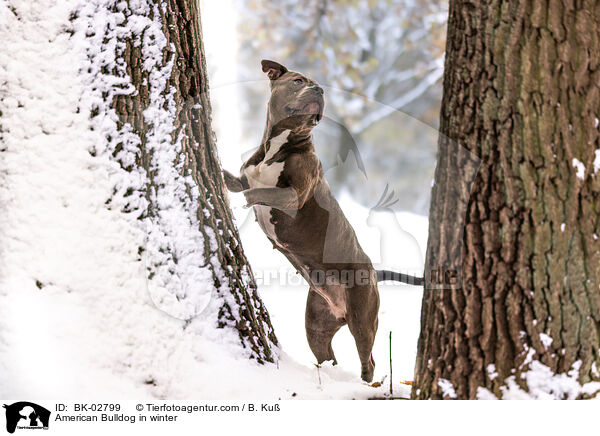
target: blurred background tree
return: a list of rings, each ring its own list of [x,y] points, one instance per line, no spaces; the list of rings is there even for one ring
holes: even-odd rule
[[[295,0],[236,0],[240,9],[240,49],[241,79],[258,77],[260,59],[271,58],[315,79],[326,88],[326,118],[315,132],[317,151],[323,162],[329,182],[337,195],[348,192],[359,202],[367,206],[375,202],[386,184],[390,184],[401,199],[396,208],[427,215],[434,166],[441,91],[447,10],[447,3],[428,0],[308,0],[300,3]],[[245,131],[252,131],[264,123],[266,101],[268,94],[262,86],[245,87],[244,110]]]

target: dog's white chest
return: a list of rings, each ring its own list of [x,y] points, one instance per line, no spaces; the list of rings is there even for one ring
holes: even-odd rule
[[[256,165],[251,165],[245,168],[244,173],[247,177],[248,183],[251,188],[270,188],[275,187],[284,166],[284,162],[278,162],[267,164],[263,161]]]
[[[284,167],[285,162],[279,162],[267,163],[280,149],[285,144],[290,133],[290,130],[285,130],[279,135],[271,139],[268,151],[266,153],[262,161],[255,165],[249,165],[244,170],[244,174],[246,177],[251,188],[270,188],[275,187]]]
[[[285,144],[290,133],[290,130],[286,130],[279,135],[271,139],[269,149],[262,161],[255,165],[249,165],[244,169],[244,173],[251,188],[275,188],[284,167],[285,162],[279,162],[267,163],[279,150],[283,144]],[[253,206],[259,224],[267,236],[278,243],[275,232],[274,225],[271,221],[271,207],[260,205]]]

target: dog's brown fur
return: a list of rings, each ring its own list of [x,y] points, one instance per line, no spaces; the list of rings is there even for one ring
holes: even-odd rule
[[[371,354],[378,323],[379,296],[377,286],[377,275],[368,257],[361,248],[354,231],[332,194],[324,177],[322,166],[314,151],[311,131],[321,118],[324,104],[321,89],[311,80],[272,61],[262,61],[262,67],[271,80],[271,96],[268,107],[267,123],[261,146],[242,166],[240,178],[225,171],[224,178],[229,191],[243,192],[249,206],[254,206],[258,221],[275,248],[282,252],[310,285],[305,316],[307,340],[319,364],[329,359],[337,363],[331,345],[332,337],[346,323],[355,340],[361,363],[361,378],[368,382],[372,381],[375,363]]]

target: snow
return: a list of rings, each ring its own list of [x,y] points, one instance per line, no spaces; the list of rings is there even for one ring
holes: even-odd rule
[[[600,169],[600,149],[596,149],[598,150],[595,150],[595,157],[593,163],[594,171],[595,175]]]
[[[518,366],[520,370],[521,369],[526,366],[531,364],[533,362],[533,358],[536,354],[534,349],[529,347],[525,344],[525,349],[526,355],[524,360],[522,364]]]
[[[191,176],[182,176],[181,135],[172,143],[171,136],[174,132],[172,121],[176,117],[175,89],[168,89],[167,79],[171,76],[172,59],[166,66],[162,66],[162,51],[167,42],[162,32],[159,22],[146,22],[144,26],[142,49],[144,70],[149,72],[150,104],[143,114],[149,125],[146,147],[153,153],[151,167],[154,174],[155,184],[150,194],[153,201],[160,209],[156,216],[149,216],[146,220],[148,237],[146,245],[148,271],[155,276],[150,291],[156,305],[171,315],[183,319],[190,319],[203,311],[210,301],[212,288],[212,273],[205,265],[204,253],[197,248],[203,246],[204,238],[198,229],[199,223],[193,211],[198,210],[197,193]],[[211,241],[210,247],[214,251],[216,243]],[[192,199],[186,192],[192,192]],[[217,262],[212,262],[214,268]]]
[[[583,180],[585,175],[585,168],[584,164],[574,157],[572,161],[572,166],[577,169],[576,173],[577,177],[581,180]]]
[[[568,372],[556,374],[550,368],[534,358],[535,350],[525,345],[524,350],[526,356],[519,368],[521,372],[518,376],[527,385],[527,390],[522,389],[517,381],[517,375],[512,375],[504,380],[500,389],[501,394],[499,398],[486,388],[479,387],[477,391],[477,399],[527,400],[536,399],[548,400],[557,399],[576,399],[582,395],[593,396],[600,391],[600,382],[589,382],[581,385],[578,379],[582,361],[576,361]],[[553,340],[548,336],[541,333],[540,338],[546,350]]]
[[[539,337],[546,350],[548,349],[551,344],[552,344],[553,340],[550,336],[545,333],[540,333]]]
[[[591,382],[581,385],[577,379],[581,361],[577,361],[568,373],[556,374],[547,366],[538,361],[531,361],[529,370],[521,374],[528,387],[528,391],[523,390],[517,383],[515,376],[511,376],[504,381],[505,385],[500,388],[501,394],[501,399],[508,400],[528,400],[535,399],[542,400],[565,399],[575,399],[582,395],[593,395],[600,390],[600,382]],[[477,394],[478,399],[498,399],[495,395],[483,387],[479,387]]]
[[[495,364],[492,363],[488,365],[486,369],[490,380],[494,380],[498,375]]]
[[[442,390],[443,396],[448,397],[452,399],[456,399],[457,395],[454,388],[452,384],[449,380],[441,378],[439,379],[438,380],[438,385]]]
[[[111,207],[116,207],[121,196],[121,207],[143,219],[145,239],[136,243],[143,249],[142,255],[149,276],[154,278],[146,283],[153,302],[165,312],[182,319],[190,319],[206,308],[211,297],[212,287],[199,285],[212,280],[212,273],[205,263],[203,253],[196,248],[203,245],[203,238],[198,229],[198,219],[193,211],[198,208],[192,178],[181,176],[181,162],[177,161],[181,146],[179,137],[172,141],[173,126],[171,121],[175,115],[174,90],[166,90],[167,80],[171,74],[172,64],[162,65],[162,52],[168,42],[162,33],[157,6],[153,8],[154,20],[147,17],[150,7],[144,2],[132,3],[128,10],[126,3],[118,3],[117,12],[109,12],[110,1],[98,0],[93,2],[73,3],[71,7],[77,8],[77,18],[73,22],[74,34],[71,39],[74,49],[82,52],[80,71],[89,92],[80,100],[86,111],[98,112],[92,122],[92,127],[109,139],[105,152],[113,154],[119,145],[124,147],[115,157],[123,170],[134,164],[140,139],[126,123],[121,130],[117,129],[118,117],[108,103],[118,94],[132,95],[138,92],[130,83],[123,60],[118,57],[126,48],[117,38],[132,34],[134,46],[140,47],[143,61],[143,69],[149,73],[149,106],[143,113],[148,129],[146,136],[146,148],[150,153],[153,187],[148,196],[161,210],[156,214],[147,214],[146,185],[150,178],[143,172],[118,171],[112,175],[115,185],[115,198],[110,199]],[[114,75],[103,72],[115,70]],[[191,200],[185,193],[192,192]],[[104,144],[96,147],[101,151]]]

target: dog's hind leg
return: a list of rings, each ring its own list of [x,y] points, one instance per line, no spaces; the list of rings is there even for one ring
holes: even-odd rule
[[[345,319],[336,317],[333,313],[329,304],[318,292],[311,288],[308,294],[305,318],[306,333],[309,345],[318,362],[321,363],[332,359],[334,366],[337,362],[331,344],[333,336],[345,323]]]
[[[349,329],[354,338],[361,363],[361,379],[367,382],[371,382],[373,378],[375,364],[372,354],[372,350],[378,325],[378,320],[379,298],[376,288],[358,286],[348,290],[349,294],[346,319],[348,324]]]

